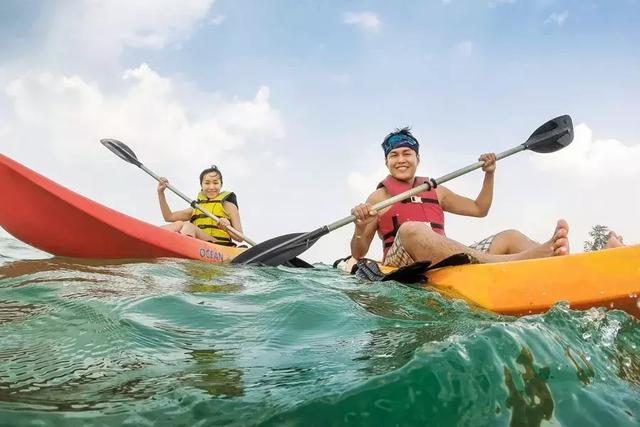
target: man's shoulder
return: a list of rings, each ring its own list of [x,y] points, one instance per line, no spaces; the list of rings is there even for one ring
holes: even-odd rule
[[[370,195],[367,200],[367,202],[375,204],[385,200],[391,197],[391,196],[384,187],[381,187],[376,190],[372,193]]]

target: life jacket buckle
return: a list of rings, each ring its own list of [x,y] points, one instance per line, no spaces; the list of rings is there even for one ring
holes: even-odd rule
[[[422,198],[418,196],[411,196],[410,200],[412,204],[413,203],[422,203]]]

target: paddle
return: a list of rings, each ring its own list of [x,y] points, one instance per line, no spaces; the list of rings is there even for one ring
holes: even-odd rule
[[[101,139],[100,142],[107,148],[122,159],[138,167],[154,178],[156,181],[160,182],[160,177],[141,163],[132,149],[122,142],[115,139]],[[167,188],[184,200],[191,206],[199,210],[205,215],[217,223],[220,219],[208,211],[196,202],[188,197],[167,182]],[[250,239],[231,226],[227,226],[226,229],[242,239],[251,246],[257,246],[256,242]],[[300,259],[290,257],[290,266],[305,268],[313,268],[313,266]]]
[[[312,246],[319,238],[343,226],[355,221],[355,216],[351,215],[340,220],[307,233],[295,233],[277,237],[258,244],[234,259],[231,263],[238,263],[245,264],[258,263],[266,265],[278,265],[302,253]],[[496,159],[499,160],[525,150],[529,150],[540,153],[549,153],[557,151],[570,144],[573,139],[573,126],[570,116],[564,115],[555,118],[538,127],[524,143],[496,155]],[[378,211],[395,203],[421,192],[430,190],[438,185],[482,167],[484,162],[477,162],[436,179],[418,186],[374,205],[371,208]]]

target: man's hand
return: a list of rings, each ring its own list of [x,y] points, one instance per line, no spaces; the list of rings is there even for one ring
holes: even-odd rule
[[[482,171],[486,173],[492,173],[495,171],[496,167],[496,157],[495,153],[483,153],[485,154],[481,154],[478,160],[484,162],[484,163],[482,167]]]
[[[356,227],[363,227],[372,222],[377,220],[378,215],[377,211],[373,210],[371,204],[367,203],[356,205],[351,211],[351,214],[356,217]]]

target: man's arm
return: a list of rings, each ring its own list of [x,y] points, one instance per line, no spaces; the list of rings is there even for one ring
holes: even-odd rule
[[[350,244],[351,250],[351,254],[354,259],[358,260],[366,256],[377,229],[377,222],[378,212],[371,209],[371,206],[387,198],[386,193],[383,189],[379,189],[370,195],[365,203],[354,207],[351,211],[352,215],[356,216],[354,232]]]
[[[485,217],[488,213],[492,203],[493,195],[495,165],[496,159],[494,153],[488,153],[480,156],[479,160],[486,162],[482,168],[485,173],[482,187],[480,192],[475,200],[459,195],[445,187],[439,186],[436,190],[438,198],[443,210],[452,213],[460,215],[476,217]]]

